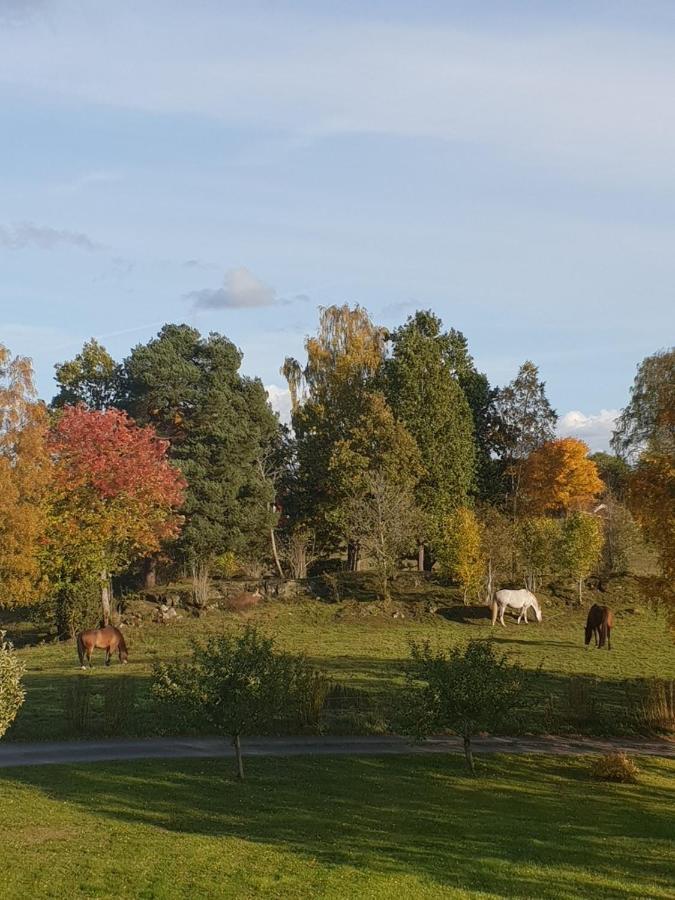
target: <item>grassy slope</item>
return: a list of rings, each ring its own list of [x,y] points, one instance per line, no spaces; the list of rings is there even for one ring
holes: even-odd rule
[[[3,898],[113,897],[118,898],[249,897],[424,898],[472,896],[566,898],[673,897],[672,785],[675,763],[645,760],[641,784],[633,786],[597,784],[588,780],[587,761],[532,758],[491,758],[477,780],[467,777],[458,758],[427,758],[250,760],[248,782],[234,782],[222,761],[154,762],[7,770],[0,774],[0,839],[3,861]]]
[[[80,676],[74,645],[70,642],[27,647],[19,651],[27,666],[27,701],[7,737],[14,740],[58,738],[68,736],[63,714],[65,688],[74,678],[87,677],[98,687],[123,674],[137,680],[140,702],[128,733],[149,734],[158,727],[147,694],[152,661],[187,653],[191,641],[225,629],[241,627],[243,621],[255,622],[276,639],[279,646],[304,653],[329,675],[373,694],[376,704],[401,681],[403,665],[409,654],[409,641],[427,638],[442,644],[455,644],[492,633],[486,607],[465,607],[450,603],[450,593],[430,586],[414,596],[418,600],[438,599],[443,605],[438,614],[415,620],[362,615],[363,603],[329,604],[316,601],[267,603],[247,616],[216,611],[201,619],[187,619],[165,626],[149,623],[127,630],[131,664],[103,670],[101,654],[96,659],[97,668],[85,676]],[[600,681],[602,695],[619,716],[624,699],[620,680],[650,676],[675,679],[675,647],[660,617],[636,605],[619,590],[608,601],[618,613],[611,654],[583,648],[584,610],[574,610],[544,598],[544,623],[518,627],[512,619],[506,629],[493,629],[499,645],[529,670],[542,666],[541,690],[544,695],[563,695],[570,675],[577,674]]]

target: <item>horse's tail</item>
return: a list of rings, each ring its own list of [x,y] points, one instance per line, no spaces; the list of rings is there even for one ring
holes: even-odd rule
[[[77,648],[80,665],[84,665],[85,655],[85,647],[81,631],[77,636]]]
[[[118,641],[117,648],[120,659],[126,660],[128,656],[128,651],[126,643],[123,635],[121,631],[117,628]]]

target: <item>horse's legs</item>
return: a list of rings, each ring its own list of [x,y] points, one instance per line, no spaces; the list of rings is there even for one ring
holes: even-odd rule
[[[506,627],[504,621],[504,615],[506,607],[505,606],[501,606],[500,611],[500,622],[503,627]]]
[[[495,625],[498,613],[498,605],[496,601],[494,601],[492,606],[491,615],[491,622],[493,628]]]
[[[611,629],[608,625],[607,627],[607,647],[608,651],[611,650],[611,643],[610,639]]]
[[[92,663],[91,659],[92,655],[92,648],[88,648],[86,651],[86,657],[88,662],[89,668],[92,668]]]
[[[524,607],[523,610],[522,614],[523,614],[525,624],[530,624],[528,623],[527,612],[527,607]]]
[[[105,666],[109,666],[110,664],[111,657],[110,646],[105,647]]]

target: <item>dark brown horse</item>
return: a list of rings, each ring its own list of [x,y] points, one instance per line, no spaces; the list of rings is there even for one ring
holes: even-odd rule
[[[593,634],[595,637],[595,646],[599,649],[603,647],[606,641],[608,650],[611,650],[611,642],[610,640],[611,630],[614,624],[612,611],[608,607],[593,604],[589,611],[585,628],[585,645],[588,646]]]
[[[81,667],[86,669],[85,658],[91,668],[91,654],[94,649],[105,649],[105,665],[109,666],[112,653],[117,652],[121,663],[126,663],[128,658],[127,646],[121,631],[111,625],[98,629],[93,629],[80,632],[77,637],[77,648]]]

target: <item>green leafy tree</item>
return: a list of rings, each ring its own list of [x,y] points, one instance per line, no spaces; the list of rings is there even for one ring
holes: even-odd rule
[[[180,467],[188,483],[183,510],[185,522],[177,547],[182,558],[194,567],[196,586],[205,582],[211,560],[231,550],[239,557],[264,553],[276,515],[273,509],[274,487],[261,468],[261,457],[277,437],[279,422],[270,408],[262,382],[240,375],[241,354],[226,337],[213,333],[203,339],[195,329],[182,325],[166,325],[149,344],[136,346],[124,364],[124,406],[140,424],[152,424],[160,435],[170,442],[169,458]]]
[[[418,737],[424,737],[448,730],[462,734],[466,761],[471,773],[475,774],[471,739],[480,731],[494,731],[514,720],[517,706],[527,700],[520,671],[510,663],[506,655],[498,654],[492,642],[472,640],[465,648],[455,647],[448,652],[431,648],[428,641],[418,644],[413,643],[411,649],[411,663],[407,672],[408,701],[407,718],[408,730]]]
[[[155,697],[187,726],[207,727],[210,731],[230,737],[235,750],[238,778],[244,778],[241,738],[248,735],[273,732],[281,727],[305,722],[324,679],[304,658],[275,650],[274,641],[260,634],[255,628],[247,627],[241,634],[213,637],[204,647],[195,647],[190,660],[168,664],[160,663],[154,669],[153,693]]]
[[[612,447],[618,455],[634,462],[643,451],[675,456],[675,347],[648,356],[640,364],[631,391],[630,401],[617,420],[616,429],[612,438]]]
[[[564,573],[577,580],[579,595],[579,603],[583,602],[583,581],[590,575],[598,561],[602,550],[603,542],[601,526],[597,518],[584,513],[573,513],[562,522],[562,529],[560,551],[561,566]]]
[[[26,667],[17,657],[11,643],[5,640],[6,631],[0,630],[0,737],[2,737],[15,719],[25,699],[25,692],[22,685],[22,677]]]
[[[597,452],[590,455],[589,459],[595,464],[599,475],[605,486],[606,490],[615,498],[620,501],[625,500],[630,472],[630,467],[624,459],[616,455],[604,452]]]
[[[383,472],[370,471],[364,475],[361,483],[344,505],[345,527],[367,558],[373,561],[382,598],[386,601],[390,600],[391,583],[397,566],[401,559],[414,545],[415,535],[418,531],[419,516],[411,489],[397,481],[393,481]]]
[[[481,539],[482,553],[485,563],[485,601],[489,605],[497,586],[506,582],[512,577],[516,552],[516,527],[510,518],[497,505],[485,503],[477,507],[477,513],[481,527]]]
[[[116,405],[119,399],[121,368],[101,345],[93,338],[83,345],[82,351],[72,360],[55,365],[55,377],[59,390],[52,402],[53,407],[60,408],[65,406],[83,404],[93,410],[105,410]]]
[[[540,381],[537,367],[528,360],[520,368],[516,378],[507,386],[499,390],[496,402],[496,409],[499,422],[499,440],[502,463],[510,485],[509,490],[512,511],[515,516],[518,511],[523,473],[527,458],[545,443],[554,439],[557,416],[545,395],[545,383]]]
[[[318,332],[304,342],[307,355],[305,366],[293,358],[287,358],[281,370],[288,382],[292,400],[292,422],[295,435],[295,462],[293,511],[297,520],[314,531],[323,549],[336,549],[343,533],[339,526],[338,508],[344,499],[334,460],[343,442],[358,443],[360,438],[354,433],[365,428],[364,419],[378,385],[378,378],[384,359],[384,330],[373,323],[364,308],[344,305],[321,308]],[[351,542],[348,547],[348,561],[351,569],[355,569],[358,562],[357,548]],[[381,441],[375,440],[374,456],[382,456]],[[367,468],[380,464],[367,453]],[[361,441],[360,455],[367,448]]]
[[[387,360],[386,371],[387,396],[395,414],[404,424],[417,443],[421,457],[423,471],[416,490],[418,506],[427,515],[429,535],[440,538],[443,517],[455,508],[464,505],[474,485],[476,459],[472,411],[457,378],[457,343],[455,335],[442,332],[442,322],[430,311],[419,311],[391,335],[391,357]]]
[[[521,519],[516,523],[518,566],[527,590],[535,592],[546,577],[551,577],[556,573],[561,547],[562,534],[560,520],[541,516],[534,516]]]
[[[630,569],[631,561],[634,551],[643,544],[643,538],[639,527],[635,521],[628,508],[608,494],[604,499],[601,518],[603,534],[603,543],[601,561],[601,571],[604,576],[608,576],[627,573]]]

